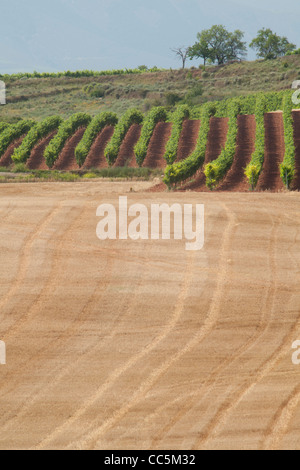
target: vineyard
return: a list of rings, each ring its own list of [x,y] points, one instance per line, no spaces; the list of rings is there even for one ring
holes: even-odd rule
[[[172,112],[163,107],[153,108],[145,115],[136,109],[130,109],[120,118],[113,112],[104,112],[93,117],[85,113],[78,113],[63,121],[60,116],[51,116],[40,122],[24,120],[12,125],[0,124],[0,167],[12,167],[20,163],[29,170],[79,171],[113,167],[123,167],[161,169],[164,173],[164,183],[170,189],[205,191],[213,190],[224,191],[246,191],[250,190],[265,191],[279,191],[285,189],[299,190],[300,160],[299,138],[300,132],[300,114],[293,104],[290,91],[259,93],[237,98],[206,103],[200,107],[190,108],[186,105],[180,105]]]

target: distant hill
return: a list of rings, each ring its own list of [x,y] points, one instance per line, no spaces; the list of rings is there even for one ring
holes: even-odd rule
[[[87,112],[92,115],[107,110],[113,111],[121,116],[128,108],[135,107],[145,112],[153,106],[171,104],[178,102],[187,102],[191,105],[198,105],[210,100],[219,100],[260,91],[278,91],[291,88],[293,80],[300,79],[300,56],[295,55],[282,58],[272,61],[260,61],[235,63],[220,67],[210,66],[205,70],[197,68],[182,70],[168,70],[149,73],[76,78],[72,77],[48,78],[36,78],[6,79],[7,93],[7,106],[0,106],[0,121],[7,121],[12,122],[21,118],[33,118],[39,120],[54,114],[59,114],[65,118],[77,112]]]

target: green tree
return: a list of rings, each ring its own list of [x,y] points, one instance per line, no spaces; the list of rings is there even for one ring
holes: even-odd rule
[[[198,41],[189,50],[188,56],[189,54],[190,59],[197,58],[203,58],[205,64],[208,58],[212,62],[221,65],[231,60],[238,60],[244,58],[246,55],[246,43],[242,40],[245,34],[241,31],[237,30],[232,33],[226,30],[226,28],[222,25],[214,25],[209,29],[197,34]]]
[[[265,59],[275,59],[279,57],[283,56],[292,51],[296,49],[296,46],[288,41],[287,37],[280,37],[270,29],[261,28],[258,32],[257,37],[253,39],[250,45],[251,48],[256,50],[258,57]]]
[[[206,38],[202,37],[201,33],[198,33],[197,36],[198,41],[194,45],[189,48],[188,52],[188,56],[191,60],[194,58],[202,58],[204,61],[204,67],[205,69],[207,59],[210,59],[211,55],[211,50],[208,43],[205,39]]]

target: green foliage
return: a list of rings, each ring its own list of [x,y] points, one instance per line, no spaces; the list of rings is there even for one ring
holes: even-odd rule
[[[170,138],[167,143],[165,152],[164,157],[168,164],[172,164],[176,160],[179,140],[182,129],[182,126],[185,119],[189,118],[190,114],[189,106],[185,105],[180,105],[172,115],[172,130]]]
[[[117,114],[109,112],[104,112],[94,117],[88,126],[85,132],[81,141],[77,146],[75,150],[75,155],[78,165],[81,166],[83,165],[94,141],[97,136],[102,130],[106,126],[110,125],[115,126],[118,121]]]
[[[150,73],[154,73],[165,69],[159,69],[155,66],[149,69],[142,67],[143,68],[129,69],[116,69],[101,71],[86,70],[76,71],[70,71],[54,73],[41,73],[37,72],[29,73],[18,73],[9,75],[9,74],[0,75],[0,78],[6,80],[12,79],[35,78],[59,78],[64,77],[73,78],[90,77],[111,76],[118,75],[139,74],[147,72]]]
[[[63,121],[61,117],[57,116],[52,116],[48,118],[32,127],[22,142],[21,146],[17,148],[12,156],[12,160],[16,163],[26,163],[26,162],[30,156],[31,152],[34,147],[40,140],[48,135],[53,131],[57,129]]]
[[[284,96],[283,103],[283,110],[284,132],[285,150],[285,154],[284,159],[280,166],[280,175],[288,190],[291,183],[295,176],[295,155],[296,151],[295,147],[294,138],[293,119],[292,114],[293,105],[291,95],[290,93]]]
[[[266,59],[275,59],[282,56],[286,55],[288,52],[292,52],[296,47],[294,44],[290,43],[286,37],[280,37],[270,29],[261,28],[263,29],[259,30],[256,38],[254,38],[250,44],[250,48],[256,49],[258,57]]]
[[[160,121],[166,121],[167,117],[167,110],[163,107],[153,107],[144,120],[144,121],[139,141],[136,143],[134,150],[137,162],[139,166],[142,166],[147,153],[148,145],[155,128],[156,124]]]
[[[167,106],[175,106],[180,100],[181,102],[181,96],[179,94],[172,92],[167,92],[169,93],[165,93],[165,98]]]
[[[243,58],[246,54],[246,43],[242,41],[244,34],[241,30],[237,30],[232,33],[228,32],[223,25],[214,25],[209,29],[197,34],[198,41],[190,48],[189,47],[188,55],[190,59],[197,58],[203,58],[205,64],[208,59],[212,63],[216,62],[220,65],[232,60]]]
[[[83,89],[85,93],[94,98],[99,98],[104,97],[105,93],[105,88],[99,84],[97,83],[91,83],[93,84],[86,85]]]
[[[225,175],[228,170],[231,166],[233,162],[234,157],[236,150],[236,141],[238,129],[237,122],[237,117],[240,111],[240,104],[238,99],[234,99],[236,100],[232,100],[228,107],[229,118],[227,139],[225,147],[222,151],[220,155],[216,160],[212,162],[207,164],[204,171],[206,178],[206,185],[212,190],[217,184]]]
[[[125,136],[132,124],[140,124],[143,120],[143,114],[139,110],[135,109],[129,109],[120,119],[118,123],[115,128],[115,131],[112,137],[105,150],[105,156],[109,164],[112,165],[117,159],[121,144]]]
[[[9,124],[5,122],[0,122],[0,133],[8,127],[9,127]]]
[[[272,92],[268,93],[257,93],[255,115],[256,125],[255,149],[250,162],[246,168],[245,172],[252,190],[256,187],[260,174],[263,168],[265,148],[265,130],[264,117],[265,113],[283,109],[282,108],[283,99],[286,93],[287,92]]]
[[[10,144],[21,137],[23,135],[27,133],[35,124],[35,122],[30,120],[22,120],[16,124],[5,128],[1,133],[0,138],[0,156],[2,156],[5,152]]]
[[[262,93],[257,99],[255,115],[256,123],[255,150],[252,155],[251,160],[247,167],[246,166],[245,174],[247,177],[252,190],[256,187],[258,180],[260,174],[262,170],[264,160],[265,144],[265,133],[264,116],[266,111],[267,105],[266,98]]]
[[[51,141],[45,150],[44,155],[47,164],[50,169],[57,159],[65,144],[68,138],[72,136],[73,133],[83,126],[87,126],[91,121],[91,117],[84,113],[78,113],[73,115],[67,120],[63,122],[60,126],[56,135]]]
[[[170,189],[174,185],[187,179],[194,175],[199,168],[201,168],[204,163],[208,136],[210,124],[210,117],[214,115],[216,111],[216,103],[207,103],[202,106],[200,115],[201,123],[199,134],[195,150],[188,158],[172,165],[168,165],[165,171],[164,182]]]

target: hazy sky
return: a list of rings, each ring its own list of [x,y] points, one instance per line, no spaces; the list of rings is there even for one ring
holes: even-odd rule
[[[261,27],[269,27],[279,34],[288,36],[289,40],[300,46],[300,0],[123,0],[18,0],[0,0],[0,73],[10,73],[24,71],[53,71],[85,69],[104,70],[114,68],[131,68],[141,65],[175,68],[181,66],[169,48],[184,45],[191,45],[195,42],[197,32],[210,27],[214,24],[224,24],[229,30],[240,29],[245,32],[245,40],[249,43]],[[186,65],[198,65],[201,61],[192,61]],[[254,52],[250,50],[248,59],[255,58]]]

